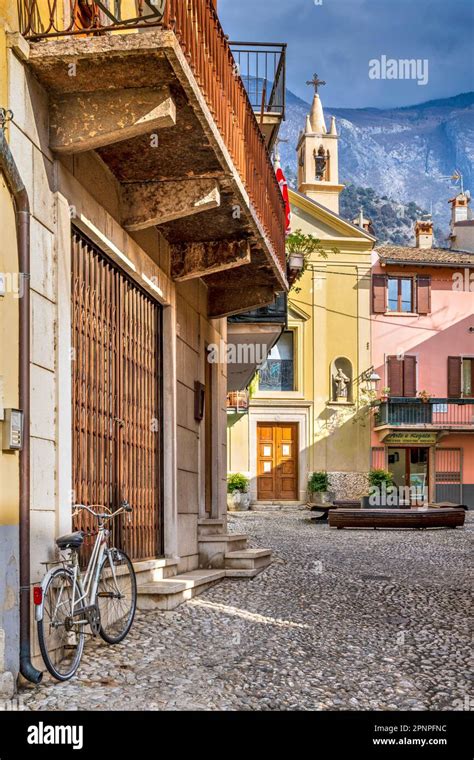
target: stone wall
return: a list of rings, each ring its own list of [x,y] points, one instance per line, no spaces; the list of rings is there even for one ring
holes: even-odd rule
[[[368,493],[368,485],[367,474],[358,472],[329,472],[330,490],[335,493],[335,499],[357,499]]]

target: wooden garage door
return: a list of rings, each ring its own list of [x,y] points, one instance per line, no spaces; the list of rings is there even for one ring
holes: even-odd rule
[[[130,517],[124,516],[115,521],[113,541],[135,560],[156,557],[162,555],[161,502],[161,307],[134,283],[130,280],[89,241],[75,231],[72,242],[72,363],[73,484],[75,501],[88,505],[99,503],[115,510],[123,499],[128,500],[133,510]],[[85,529],[95,527],[93,519],[84,513],[74,527]]]
[[[298,430],[297,423],[257,423],[257,499],[262,500],[296,500],[298,491]]]

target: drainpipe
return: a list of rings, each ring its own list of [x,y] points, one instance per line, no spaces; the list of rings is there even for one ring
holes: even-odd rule
[[[12,112],[0,108],[0,170],[3,174],[13,199],[16,221],[19,273],[20,271],[19,297],[19,404],[24,416],[24,439],[19,458],[20,522],[19,536],[20,576],[20,672],[28,680],[36,684],[42,680],[42,673],[31,664],[31,648],[30,625],[31,612],[30,589],[30,342],[29,338],[30,334],[30,210],[28,195],[5,137],[5,123],[13,118]]]

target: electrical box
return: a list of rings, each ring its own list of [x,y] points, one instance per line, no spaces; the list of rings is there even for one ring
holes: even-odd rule
[[[2,425],[3,430],[2,439],[2,450],[4,451],[21,450],[23,445],[23,412],[16,409],[4,409],[4,417]]]

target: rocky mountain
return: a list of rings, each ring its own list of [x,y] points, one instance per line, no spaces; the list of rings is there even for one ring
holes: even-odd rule
[[[361,207],[365,217],[370,219],[372,224],[371,231],[376,237],[380,244],[386,243],[411,246],[415,244],[414,225],[416,220],[421,218],[428,212],[413,202],[405,204],[390,199],[386,196],[378,196],[372,188],[366,188],[351,184],[347,184],[345,189],[341,195],[340,210],[341,215],[346,219],[353,221],[358,218]],[[439,229],[435,227],[435,237],[442,237]]]
[[[364,189],[374,190],[373,200],[379,205],[394,203],[401,218],[410,219],[412,204],[432,212],[437,232],[437,245],[445,245],[448,232],[450,207],[447,202],[460,187],[446,178],[457,168],[463,175],[465,189],[474,189],[474,92],[440,100],[435,100],[408,107],[384,110],[374,108],[346,109],[324,107],[328,125],[331,116],[335,115],[340,136],[339,159],[341,181],[357,187],[363,201]],[[287,95],[287,119],[282,127],[280,136],[290,142],[280,144],[282,163],[290,182],[294,182],[296,174],[295,146],[310,106],[288,90]],[[350,207],[354,197],[354,187],[350,199],[344,200],[343,192],[342,204]],[[385,237],[396,228],[375,231]],[[365,212],[370,216],[370,209],[364,205]]]

